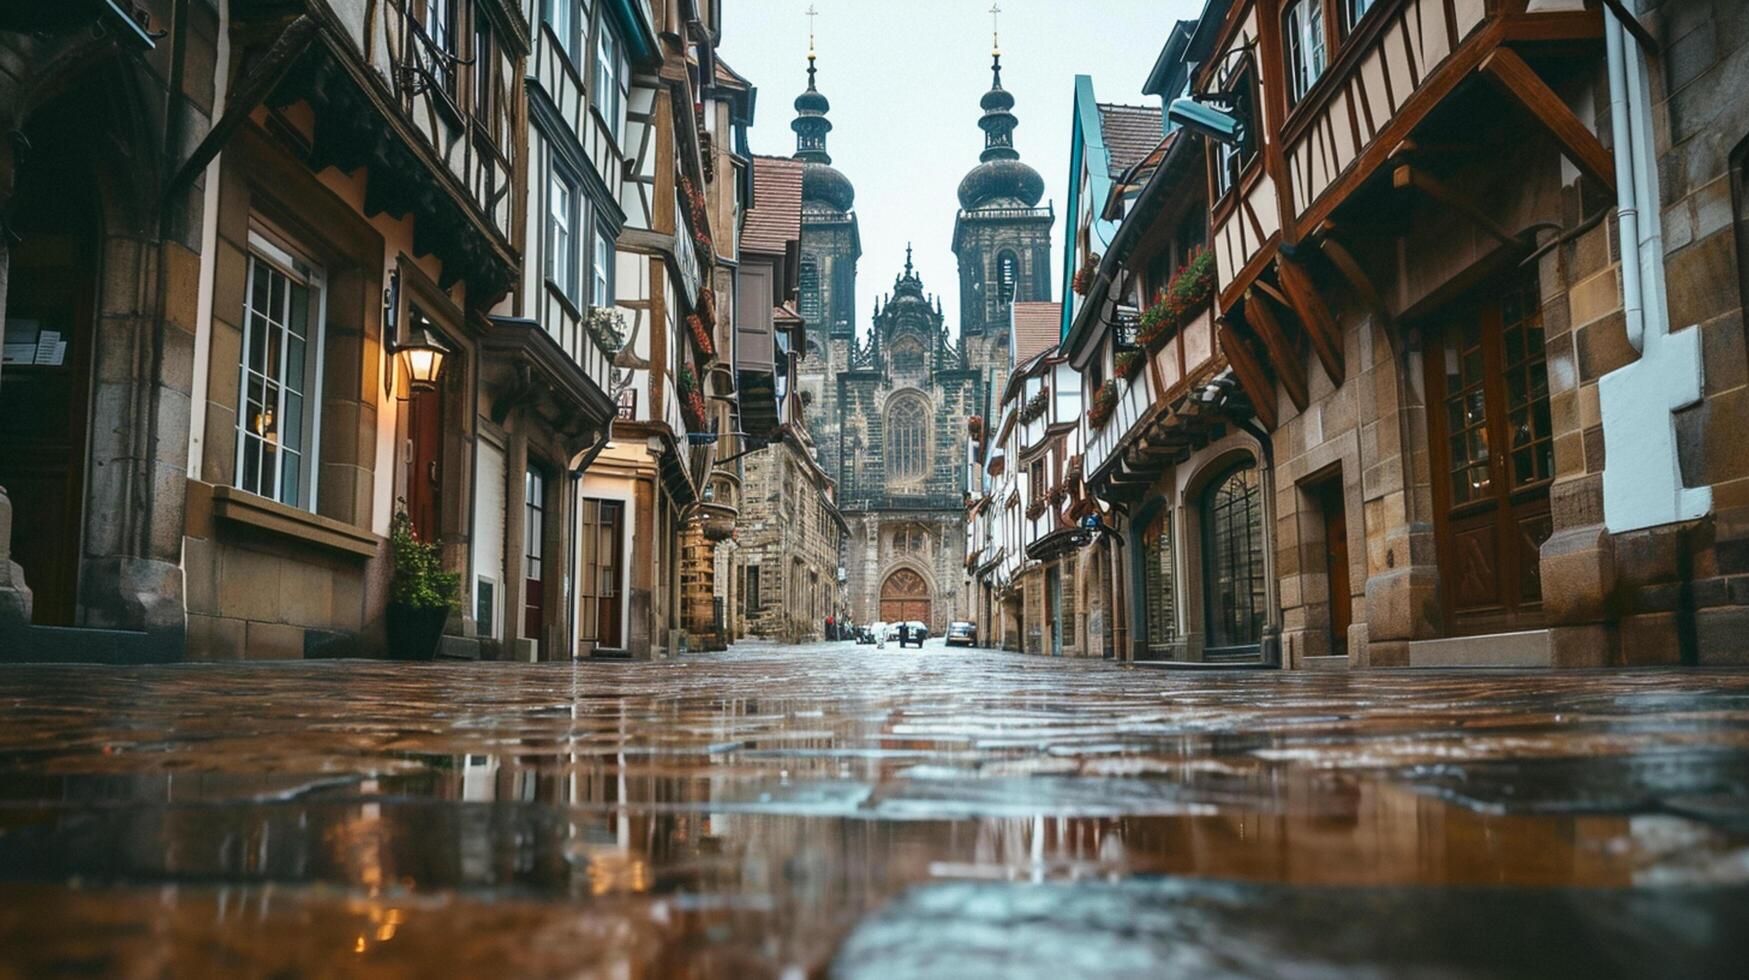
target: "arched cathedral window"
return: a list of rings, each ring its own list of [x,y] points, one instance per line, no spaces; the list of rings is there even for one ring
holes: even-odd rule
[[[926,401],[917,394],[907,394],[896,397],[888,408],[885,426],[885,458],[889,482],[905,482],[919,480],[927,473],[929,462],[930,413]]]

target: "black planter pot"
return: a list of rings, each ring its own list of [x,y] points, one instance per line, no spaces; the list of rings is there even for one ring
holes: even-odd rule
[[[416,607],[397,602],[389,602],[386,612],[388,658],[399,660],[433,660],[449,613],[446,607],[428,608]]]

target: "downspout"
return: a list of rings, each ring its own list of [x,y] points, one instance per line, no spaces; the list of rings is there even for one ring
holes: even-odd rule
[[[1599,378],[1598,389],[1604,440],[1603,503],[1605,528],[1615,534],[1698,519],[1712,510],[1711,487],[1684,487],[1673,413],[1701,402],[1704,366],[1697,329],[1670,330],[1664,279],[1663,252],[1650,102],[1650,82],[1645,53],[1629,35],[1631,30],[1612,5],[1605,23],[1621,243],[1625,249],[1630,242],[1638,254],[1621,259],[1627,337],[1641,357]]]
[[[1617,190],[1618,240],[1623,248],[1632,244],[1640,253],[1634,262],[1621,261],[1622,283],[1627,340],[1636,351],[1644,351],[1644,316],[1641,278],[1643,269],[1644,251],[1640,236],[1637,204],[1640,181],[1630,144],[1634,142],[1628,107],[1628,73],[1620,22],[1612,15],[1606,19],[1605,33],[1610,93],[1610,108]]]

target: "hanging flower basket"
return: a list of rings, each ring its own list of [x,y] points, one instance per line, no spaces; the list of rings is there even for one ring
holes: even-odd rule
[[[586,315],[585,328],[605,354],[610,358],[623,349],[625,340],[625,326],[623,313],[614,307],[592,307]]]
[[[687,327],[699,349],[707,358],[715,356],[714,340],[700,317],[696,314],[689,314],[685,320]]]
[[[968,418],[967,422],[969,434],[975,439],[981,436],[983,429],[983,420],[981,416],[977,415],[973,415]]]
[[[1118,383],[1114,380],[1107,380],[1095,393],[1088,415],[1089,422],[1092,428],[1096,430],[1102,427],[1114,412],[1119,400]]]

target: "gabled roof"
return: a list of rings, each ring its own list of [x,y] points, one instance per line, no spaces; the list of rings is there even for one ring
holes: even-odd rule
[[[748,210],[740,243],[741,251],[782,255],[788,242],[800,240],[803,163],[789,158],[755,155],[753,162],[754,186],[754,207]]]
[[[1059,341],[1061,320],[1061,304],[1056,302],[1016,302],[1011,305],[1011,326],[1012,332],[1010,354],[1013,364],[1023,364]]]
[[[1109,174],[1114,179],[1142,160],[1160,143],[1163,134],[1161,110],[1153,107],[1098,103],[1103,141],[1108,152]]]
[[[1121,204],[1125,198],[1139,192],[1147,183],[1181,134],[1180,130],[1173,130],[1162,141],[1141,160],[1115,178],[1101,216],[1109,221],[1120,221],[1124,216]]]

